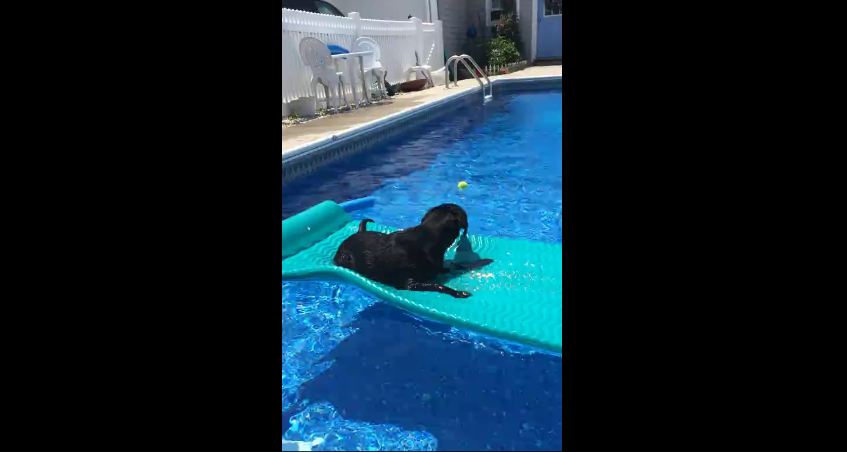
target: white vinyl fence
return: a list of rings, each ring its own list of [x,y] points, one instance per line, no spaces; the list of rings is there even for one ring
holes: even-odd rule
[[[407,21],[394,21],[363,19],[354,11],[346,17],[342,17],[312,13],[295,10],[282,9],[282,103],[288,103],[300,98],[311,96],[310,87],[311,70],[303,64],[299,54],[299,45],[301,38],[308,36],[317,38],[328,44],[335,44],[351,50],[355,39],[361,36],[372,37],[380,46],[382,65],[386,68],[388,81],[392,84],[405,81],[406,71],[415,64],[415,51],[419,56],[420,63],[431,65],[434,72],[444,66],[442,25],[440,20],[430,23],[424,23],[414,17]],[[352,103],[351,86],[346,86],[347,96]],[[341,61],[338,68],[346,73],[345,62]],[[322,99],[324,95],[323,90],[318,89],[318,96]],[[361,82],[358,82],[358,91],[361,92]],[[358,62],[353,63],[358,71]]]

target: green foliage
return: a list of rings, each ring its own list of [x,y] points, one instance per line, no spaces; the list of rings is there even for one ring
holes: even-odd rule
[[[519,27],[519,21],[513,12],[510,11],[502,15],[498,21],[495,28],[496,34],[498,36],[505,37],[513,42],[517,48],[522,48],[522,42]]]
[[[489,41],[488,56],[488,63],[491,64],[500,66],[519,61],[521,58],[519,53],[513,41],[503,36],[498,36]]]

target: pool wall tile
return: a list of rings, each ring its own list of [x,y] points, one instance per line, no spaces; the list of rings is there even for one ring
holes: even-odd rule
[[[440,99],[394,117],[386,118],[361,131],[355,131],[340,138],[333,136],[333,142],[316,145],[306,145],[304,151],[282,159],[282,174],[283,186],[313,172],[320,167],[342,158],[346,158],[391,139],[424,123],[446,117],[457,104],[469,102],[479,102],[480,100],[475,94],[479,94],[479,90],[468,90],[455,97]],[[527,91],[546,90],[562,86],[562,77],[545,77],[540,79],[502,79],[493,81],[494,95],[510,93],[516,91]]]

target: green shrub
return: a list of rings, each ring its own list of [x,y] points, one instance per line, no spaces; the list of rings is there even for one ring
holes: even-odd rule
[[[488,63],[494,65],[500,66],[519,61],[521,58],[514,42],[503,36],[497,36],[489,41],[488,54]]]
[[[507,12],[500,17],[495,27],[496,35],[504,37],[512,41],[518,49],[523,47],[519,29],[519,21],[513,12]]]

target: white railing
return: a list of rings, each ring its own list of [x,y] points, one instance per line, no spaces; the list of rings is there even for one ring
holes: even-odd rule
[[[415,64],[415,51],[419,56],[420,63],[432,66],[433,71],[443,67],[443,38],[441,20],[434,23],[424,23],[414,17],[408,21],[394,21],[363,19],[354,11],[346,17],[333,16],[286,9],[282,9],[282,102],[287,103],[299,98],[311,96],[309,83],[311,76],[311,70],[304,65],[299,55],[299,42],[303,37],[310,36],[321,40],[328,44],[335,44],[351,50],[355,39],[361,36],[372,37],[380,46],[381,62],[387,71],[387,80],[392,84],[405,81],[406,71]],[[351,88],[348,83],[347,89],[348,99],[352,100]],[[318,97],[323,98],[323,90],[318,89]]]

